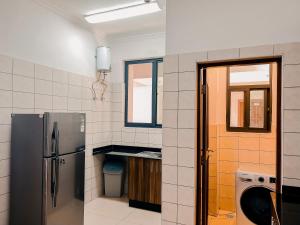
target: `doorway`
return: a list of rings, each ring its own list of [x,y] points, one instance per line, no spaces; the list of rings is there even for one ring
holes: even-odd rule
[[[281,58],[265,58],[257,59],[198,64],[198,89],[197,157],[197,225],[240,225],[241,216],[250,221],[261,219],[266,219],[261,215],[250,215],[255,218],[246,218],[251,208],[246,212],[241,209],[239,192],[237,174],[250,174],[266,176],[268,180],[272,180],[268,187],[270,191],[281,192],[281,73]],[[237,213],[239,218],[237,222]]]

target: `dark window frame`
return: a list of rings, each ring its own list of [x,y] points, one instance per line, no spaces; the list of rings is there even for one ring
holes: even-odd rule
[[[125,61],[125,127],[130,127],[151,128],[162,128],[162,124],[158,124],[157,121],[157,95],[158,75],[158,65],[159,63],[163,63],[163,58],[149,58],[151,59],[135,60],[129,61]],[[130,65],[139,64],[144,64],[146,63],[152,63],[152,114],[151,123],[142,123],[128,122],[128,69]]]
[[[226,96],[226,127],[227,131],[232,132],[249,132],[266,133],[271,132],[272,108],[272,98],[271,100],[272,92],[272,62],[268,62],[270,63],[266,63],[244,64],[247,65],[270,64],[269,70],[270,76],[269,85],[236,85],[230,86],[230,66],[227,67],[227,74],[226,81],[227,85]],[[265,98],[264,105],[264,128],[258,128],[250,127],[250,91],[263,90],[264,92],[264,100]],[[244,127],[230,127],[231,107],[231,92],[244,92]]]

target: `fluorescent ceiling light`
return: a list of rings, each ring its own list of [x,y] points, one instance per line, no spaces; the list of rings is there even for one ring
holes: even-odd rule
[[[101,11],[93,14],[87,15],[85,17],[86,21],[90,23],[100,23],[118,20],[143,15],[149,14],[157,12],[161,10],[156,1],[152,1],[152,2],[147,3],[143,2],[137,2],[136,4],[132,4],[128,6],[123,7],[115,8],[105,11]]]

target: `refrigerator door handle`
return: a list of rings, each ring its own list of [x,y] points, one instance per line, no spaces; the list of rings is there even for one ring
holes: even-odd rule
[[[59,163],[58,158],[55,158],[51,159],[51,194],[52,204],[52,208],[55,208],[56,206],[57,199],[58,187],[58,175]]]
[[[59,152],[59,133],[58,124],[59,123],[55,122],[53,124],[52,140],[52,147],[51,145],[52,149],[52,156],[58,156]]]

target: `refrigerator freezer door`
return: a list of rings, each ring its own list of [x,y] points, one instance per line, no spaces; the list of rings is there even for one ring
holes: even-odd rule
[[[85,149],[85,114],[77,113],[45,113],[44,118],[45,128],[44,157],[50,157],[56,155],[62,155],[81,151]]]
[[[84,221],[84,182],[85,160],[85,152],[80,152],[78,153],[70,154],[62,156],[44,159],[44,169],[45,173],[44,178],[44,225],[83,225]]]

